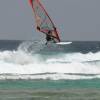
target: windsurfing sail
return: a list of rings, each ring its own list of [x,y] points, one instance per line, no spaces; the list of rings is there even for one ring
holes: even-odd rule
[[[59,37],[58,32],[54,24],[46,11],[43,6],[40,2],[39,0],[29,0],[30,3],[34,13],[35,17],[35,19],[37,27],[38,30],[43,33],[51,36],[55,41],[56,42],[60,42],[60,38]],[[51,34],[48,33],[51,32]]]

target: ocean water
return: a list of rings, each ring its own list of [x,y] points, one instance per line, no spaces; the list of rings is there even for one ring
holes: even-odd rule
[[[96,42],[82,42],[74,41],[67,44],[53,44],[51,43],[47,45],[44,43],[40,41],[27,41],[1,40],[0,43],[0,100],[100,100],[100,48],[100,42],[94,41]]]

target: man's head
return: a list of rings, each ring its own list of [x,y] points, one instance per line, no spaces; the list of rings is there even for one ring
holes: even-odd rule
[[[38,26],[37,25],[37,30],[41,31],[40,30],[40,27]]]

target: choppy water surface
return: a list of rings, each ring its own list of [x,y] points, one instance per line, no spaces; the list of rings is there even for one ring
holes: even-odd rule
[[[99,87],[100,79],[100,42],[74,42],[66,44],[52,44],[46,45],[43,43],[36,41],[1,41],[0,44],[0,99],[3,100],[55,100],[67,100],[79,100],[99,100],[99,91],[100,85]]]

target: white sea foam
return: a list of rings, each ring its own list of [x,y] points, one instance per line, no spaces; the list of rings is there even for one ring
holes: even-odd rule
[[[67,80],[65,79],[70,80],[74,80],[83,79],[87,79],[100,78],[100,75],[95,75],[91,76],[90,74],[90,76],[80,75],[72,75],[62,74],[58,73],[60,74],[49,74],[35,75],[27,75],[17,74],[13,74],[3,75],[5,74],[1,75],[0,74],[0,79],[4,80],[7,79],[16,79],[14,80],[19,79],[26,79],[24,80],[31,79],[45,79],[43,80],[47,79],[56,80],[64,79]]]
[[[10,62],[11,63],[0,62],[0,73],[2,74],[6,73],[17,74],[32,74],[47,73],[75,73],[79,74],[77,73],[82,74],[100,74],[100,68],[98,66],[94,65],[85,64],[74,62],[75,63],[61,64],[42,64],[44,63],[39,64],[39,61],[36,65],[36,63],[30,64],[25,64],[27,65],[21,64],[12,63]]]
[[[87,62],[92,61],[90,62],[95,61],[99,61],[100,59],[100,52],[94,53],[90,53],[92,52],[86,54],[78,53],[70,53],[66,54],[68,53],[60,55],[59,58],[54,57],[56,58],[53,58],[49,59],[46,61],[51,62]]]
[[[42,56],[43,55],[39,54],[30,53],[20,49],[16,50],[18,51],[1,51],[0,54],[0,79],[35,79],[70,79],[85,79],[100,78],[100,52],[96,53],[80,54],[82,53],[69,53],[63,54],[63,53],[57,56],[54,56],[54,55],[49,58],[48,57],[44,60],[41,60]],[[45,73],[52,73],[50,74],[43,74]],[[86,76],[87,74],[89,75],[90,73],[90,76]],[[51,74],[54,73],[56,74]],[[85,75],[80,75],[83,74]],[[69,74],[70,72],[70,76]],[[37,75],[34,75],[35,74]]]

